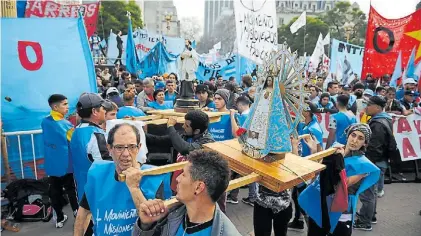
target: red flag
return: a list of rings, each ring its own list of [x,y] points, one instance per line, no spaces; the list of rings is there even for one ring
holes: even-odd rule
[[[365,78],[367,73],[372,73],[373,77],[379,77],[385,74],[392,74],[400,51],[402,51],[402,68],[405,68],[414,46],[416,49],[415,63],[421,61],[421,9],[403,18],[395,19],[387,19],[382,16],[371,6],[370,10],[367,28],[364,57],[363,62],[362,78]]]
[[[62,4],[47,0],[33,0],[31,1],[27,1],[27,5],[25,13],[25,17],[46,17],[50,18],[61,17],[78,17],[78,12],[81,12],[83,17],[88,37],[89,37],[96,31],[97,21],[99,9],[99,2],[85,4],[73,5],[68,5]]]

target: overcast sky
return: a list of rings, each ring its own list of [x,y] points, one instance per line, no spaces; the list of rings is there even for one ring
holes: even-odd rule
[[[414,12],[416,4],[421,0],[371,0],[372,4],[379,13],[384,16],[388,18],[399,18],[405,16]],[[199,24],[203,24],[204,14],[204,0],[173,0],[177,8],[177,11],[180,18],[183,17],[196,16],[201,20]],[[357,2],[362,10],[366,13],[368,13],[370,4],[370,0],[353,0],[349,2]]]

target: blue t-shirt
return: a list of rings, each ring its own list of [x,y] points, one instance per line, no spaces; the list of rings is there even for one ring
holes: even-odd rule
[[[353,124],[357,123],[357,121],[356,116],[350,113],[339,112],[335,114],[331,114],[329,124],[329,128],[335,129],[336,138],[335,141],[344,145],[346,145],[347,137],[345,131],[351,124]]]
[[[233,139],[231,121],[230,116],[228,113],[227,115],[223,115],[221,116],[221,120],[218,122],[209,124],[209,133],[212,134],[213,138],[217,141],[221,141]]]
[[[146,114],[141,110],[135,107],[131,106],[122,106],[124,107],[120,107],[117,113],[117,119],[121,119],[127,116],[132,117],[137,117],[146,116]]]
[[[313,115],[313,119],[310,123],[306,125],[306,124],[302,122],[298,124],[297,129],[299,135],[309,134],[316,138],[316,140],[323,148],[323,132],[321,127],[317,120],[316,116]],[[310,150],[303,140],[301,140],[302,151],[301,156],[303,157],[307,156],[311,154]]]
[[[162,104],[157,103],[159,102],[153,101],[148,103],[148,107],[155,108],[153,109],[160,110],[172,109],[174,108],[173,103],[172,101],[164,101],[164,103]]]
[[[240,114],[236,114],[236,118],[238,122],[238,124],[241,128],[242,127],[246,120],[249,114],[250,110],[247,110],[247,111]]]
[[[169,92],[165,92],[165,101],[169,101],[174,102],[177,96],[177,93],[175,92],[172,94],[167,93]]]

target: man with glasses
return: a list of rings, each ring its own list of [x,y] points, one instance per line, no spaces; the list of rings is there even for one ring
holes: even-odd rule
[[[96,94],[92,93],[86,93],[81,95],[76,106],[78,115],[81,117],[81,123],[76,128],[72,136],[70,144],[71,157],[72,165],[73,163],[74,176],[77,188],[77,195],[79,202],[84,193],[84,188],[86,183],[88,170],[93,162],[96,160],[112,160],[106,147],[105,131],[103,130],[101,126],[105,121],[105,116],[106,110],[112,110],[112,104]]]
[[[75,222],[74,231],[74,235],[79,236],[84,234],[84,225],[88,218],[88,214],[92,212],[92,219],[94,223],[94,231],[95,235],[131,235],[132,229],[138,216],[136,206],[141,204],[148,199],[165,199],[170,198],[172,193],[169,186],[170,182],[170,174],[157,175],[151,176],[143,176],[141,171],[153,167],[149,165],[141,165],[136,158],[142,145],[139,131],[135,126],[125,123],[115,125],[110,131],[107,142],[107,146],[112,158],[113,162],[100,160],[94,162],[89,170],[87,181],[85,188],[85,193],[80,203],[80,208]],[[125,176],[125,183],[122,182],[121,175]]]

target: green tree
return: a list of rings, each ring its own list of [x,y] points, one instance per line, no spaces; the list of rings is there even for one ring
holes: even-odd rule
[[[416,6],[416,10],[417,10],[421,9],[421,0]]]
[[[363,46],[365,42],[365,38],[367,26],[367,22],[366,15],[357,7],[355,7],[348,2],[344,1],[340,1],[335,4],[335,7],[319,17],[319,18],[329,26],[331,37],[339,40],[346,41],[349,33],[349,42],[358,45]],[[346,23],[351,23],[352,27],[347,28],[345,27]]]
[[[121,30],[123,34],[127,34],[128,26],[128,19],[126,15],[128,10],[131,14],[132,24],[133,28],[143,27],[143,23],[141,17],[142,12],[138,5],[132,0],[127,3],[124,1],[118,0],[120,1],[101,1],[100,15],[98,21],[98,25],[97,27],[99,35],[103,38],[108,38],[111,28],[115,34],[116,33]]]
[[[329,29],[328,25],[321,20],[317,18],[311,17],[307,17],[306,20],[307,24],[303,27],[298,30],[295,34],[291,34],[290,27],[299,17],[295,17],[286,25],[281,26],[278,30],[278,43],[280,44],[286,42],[290,46],[292,51],[297,51],[298,55],[303,55],[305,50],[306,53],[307,51],[307,55],[311,55],[315,47],[320,33],[324,36],[328,33]],[[305,46],[304,43],[304,33],[306,35]]]

